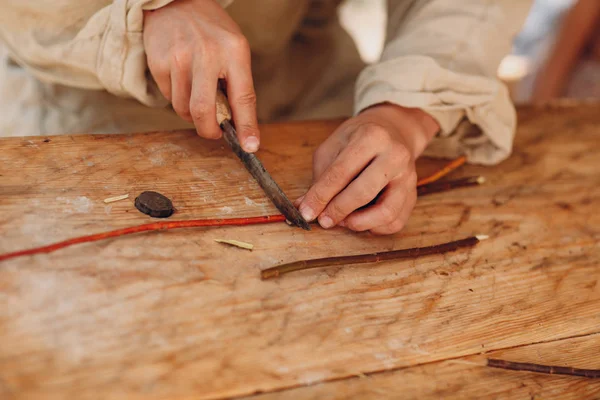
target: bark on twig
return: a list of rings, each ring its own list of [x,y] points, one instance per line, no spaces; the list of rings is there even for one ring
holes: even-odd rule
[[[348,265],[368,263],[376,263],[384,261],[414,258],[434,254],[442,254],[448,252],[454,251],[460,248],[471,247],[488,237],[484,235],[478,235],[459,240],[432,246],[413,248],[377,253],[356,255],[352,256],[341,256],[297,261],[272,267],[262,271],[261,276],[263,280],[275,278],[287,273],[315,268],[342,265]]]
[[[495,368],[519,371],[524,371],[548,374],[575,376],[590,378],[600,378],[600,369],[583,369],[568,367],[554,366],[528,363],[514,362],[496,359],[487,359],[487,366]]]

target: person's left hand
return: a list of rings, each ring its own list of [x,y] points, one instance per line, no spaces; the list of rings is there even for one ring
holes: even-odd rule
[[[439,129],[439,125],[430,115],[419,109],[411,109],[389,104],[381,104],[372,107],[343,123],[315,152],[313,163],[313,186],[296,203],[305,219],[309,221],[317,218],[323,228],[330,228],[336,225],[345,226],[354,231],[369,231],[376,234],[392,234],[403,228],[416,202],[416,178],[415,161]],[[360,209],[381,194],[374,205]]]

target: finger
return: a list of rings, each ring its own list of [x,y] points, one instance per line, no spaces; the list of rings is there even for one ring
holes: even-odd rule
[[[171,101],[171,80],[170,73],[171,67],[169,61],[163,57],[160,58],[151,56],[150,54],[147,54],[147,60],[148,68],[154,81],[155,81],[160,91],[167,100]]]
[[[370,232],[377,235],[384,235],[393,234],[398,232],[404,228],[409,219],[411,213],[414,208],[417,199],[416,190],[410,193],[407,197],[405,202],[402,207],[399,215],[395,221],[388,225],[371,229]]]
[[[216,95],[218,80],[218,74],[216,70],[210,69],[210,65],[206,65],[195,69],[193,76],[193,83],[190,101],[190,114],[199,136],[210,139],[217,139],[221,137],[222,133],[216,119]]]
[[[325,141],[315,152],[313,159],[313,184],[317,181],[329,166],[334,162],[336,158],[339,154],[342,149],[338,146],[331,146]],[[306,196],[306,193],[294,201],[294,206],[299,207],[302,202]]]
[[[192,122],[192,118],[190,112],[191,79],[191,75],[187,69],[172,68],[171,73],[171,102],[174,110],[180,117],[187,121]]]
[[[314,154],[313,159],[313,183],[317,182],[330,165],[334,162],[339,155],[342,150],[343,150],[343,146],[339,145],[328,139],[321,145],[317,149]]]
[[[353,213],[345,219],[345,225],[350,229],[356,231],[365,231],[387,226],[399,219],[403,212],[407,202],[413,194],[416,198],[416,190],[411,179],[407,179],[404,175],[391,181],[374,205],[365,209],[357,211]]]
[[[171,103],[172,98],[171,93],[171,87],[172,85],[169,71],[165,73],[155,73],[157,74],[152,73],[152,76],[158,87],[163,96]]]
[[[374,147],[368,146],[368,142],[362,141],[346,147],[309,190],[305,196],[299,209],[304,218],[309,221],[312,220],[322,212],[330,201],[339,193],[370,163],[375,156]]]
[[[341,151],[342,147],[336,144],[328,139],[318,147],[313,156],[313,183],[319,179],[323,173],[335,160]],[[306,193],[293,202],[295,206],[299,207],[305,197]]]
[[[390,181],[393,176],[395,165],[387,158],[382,156],[376,158],[368,167],[328,204],[324,211],[320,214],[318,219],[321,226],[326,229],[334,226],[345,219],[349,214],[373,200],[386,186]]]
[[[352,132],[356,129],[351,120],[349,120],[339,126],[334,133],[327,138],[315,151],[313,157],[313,184],[317,182],[322,175],[327,169],[336,159],[341,152],[347,145]],[[303,196],[297,200],[294,205],[299,206],[302,200],[306,196]]]
[[[293,205],[298,208],[302,202],[305,196],[306,195],[303,195],[297,199],[293,202]]]
[[[240,144],[246,152],[255,152],[259,149],[260,139],[256,108],[256,98],[251,71],[250,56],[250,52],[248,49],[247,54],[240,55],[240,62],[232,64],[227,75],[227,86],[228,96]]]

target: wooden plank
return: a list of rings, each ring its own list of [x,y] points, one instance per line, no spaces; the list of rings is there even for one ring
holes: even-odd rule
[[[443,361],[391,371],[353,377],[338,381],[248,397],[247,400],[256,400],[363,399],[480,399],[484,398],[503,399],[552,399],[563,400],[570,399],[579,400],[600,398],[600,380],[558,375],[548,375],[536,373],[495,369],[485,366],[488,357],[512,361],[593,369],[600,369],[600,334],[490,352],[484,355],[478,355]]]
[[[494,169],[469,165],[460,174],[484,174],[490,184],[421,199],[405,231],[389,238],[352,233],[340,229],[305,232],[283,224],[209,230],[196,229],[131,236],[3,263],[0,271],[0,394],[17,398],[222,398],[278,389],[469,355],[481,352],[600,331],[598,278],[600,219],[596,209],[600,195],[600,106],[520,109],[521,122],[514,156]],[[0,252],[149,221],[132,207],[135,195],[149,188],[173,198],[177,219],[259,215],[275,212],[254,182],[220,143],[201,141],[188,132],[104,136],[72,136],[0,140]],[[298,196],[310,185],[311,151],[339,122],[264,125],[263,161],[290,197]],[[259,271],[277,263],[306,258],[379,251],[433,244],[476,234],[485,232],[492,237],[472,250],[411,261],[307,271],[267,283],[259,280]],[[220,246],[215,238],[233,239],[253,243],[254,252]],[[107,197],[129,193],[130,199],[107,205],[101,201]]]

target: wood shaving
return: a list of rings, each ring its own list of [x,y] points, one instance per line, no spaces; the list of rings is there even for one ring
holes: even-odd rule
[[[221,239],[215,239],[216,242],[230,245],[249,250],[253,250],[254,246],[252,244],[245,242],[235,240]]]
[[[129,197],[129,194],[125,194],[125,195],[116,196],[107,198],[102,201],[105,203],[110,203],[126,199]]]

